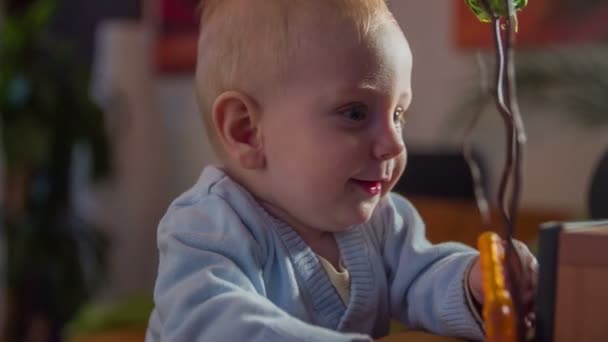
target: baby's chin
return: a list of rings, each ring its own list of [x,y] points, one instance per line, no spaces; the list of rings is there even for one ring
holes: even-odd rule
[[[377,201],[360,203],[356,208],[354,208],[347,213],[343,213],[340,222],[334,224],[333,228],[330,228],[332,232],[337,232],[346,231],[356,226],[367,223],[371,218],[377,206],[379,201],[375,200]]]

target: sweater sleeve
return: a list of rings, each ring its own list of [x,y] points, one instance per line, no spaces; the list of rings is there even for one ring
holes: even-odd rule
[[[369,336],[354,334],[345,334],[309,324],[289,315],[266,298],[261,265],[262,256],[256,240],[235,214],[221,216],[207,213],[232,212],[228,205],[218,205],[216,200],[202,203],[204,210],[190,208],[174,209],[160,222],[158,240],[160,255],[159,269],[154,293],[155,309],[151,317],[146,338],[146,342],[165,341],[332,341],[338,342],[355,341],[372,341]]]
[[[388,279],[390,290],[391,315],[410,328],[426,330],[437,334],[477,340],[483,340],[483,333],[466,299],[465,280],[470,265],[478,256],[477,251],[462,244],[454,243],[432,244],[425,238],[425,227],[418,213],[410,203],[399,195],[390,194],[381,217],[384,221],[384,240],[383,257],[388,273]]]

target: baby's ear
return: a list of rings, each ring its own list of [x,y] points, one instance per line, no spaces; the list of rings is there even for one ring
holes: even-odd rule
[[[263,149],[261,129],[259,123],[260,116],[259,105],[250,97],[240,92],[234,91],[228,91],[221,94],[216,100],[213,106],[212,111],[213,121],[218,137],[226,152],[232,160],[245,169],[258,169],[265,166],[265,160]]]

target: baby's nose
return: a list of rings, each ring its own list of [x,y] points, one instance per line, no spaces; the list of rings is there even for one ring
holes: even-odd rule
[[[374,147],[374,154],[375,158],[382,160],[386,160],[391,159],[397,156],[403,152],[405,148],[403,138],[401,132],[393,129],[391,132],[388,132],[379,136]]]

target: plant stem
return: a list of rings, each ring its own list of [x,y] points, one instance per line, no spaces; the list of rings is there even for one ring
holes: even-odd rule
[[[515,86],[514,65],[514,54],[512,46],[514,45],[515,15],[512,0],[505,0],[506,11],[508,15],[505,24],[506,38],[502,41],[505,47],[502,51],[505,68],[504,73],[504,89],[505,99],[510,116],[510,132],[508,141],[511,166],[511,188],[509,206],[504,209],[508,212],[509,221],[506,228],[507,242],[505,250],[506,266],[508,275],[511,280],[510,286],[517,318],[517,336],[520,341],[525,341],[526,334],[524,320],[525,315],[522,297],[524,290],[524,281],[527,277],[519,254],[513,243],[513,239],[517,223],[523,175],[523,160],[522,155],[525,142],[525,137],[523,131],[523,123],[520,115]]]
[[[518,340],[525,341],[525,328],[522,296],[523,290],[523,279],[527,279],[524,268],[521,263],[521,258],[514,246],[513,241],[517,222],[523,175],[523,153],[526,139],[519,109],[515,87],[514,64],[514,53],[512,48],[514,44],[515,18],[515,11],[512,0],[504,0],[507,18],[504,22],[505,36],[503,40],[503,23],[500,17],[493,12],[488,0],[480,0],[487,13],[491,14],[496,55],[496,84],[495,95],[496,105],[505,125],[506,135],[506,151],[505,162],[499,187],[497,203],[503,223],[503,238],[506,242],[505,248],[506,270],[509,281],[509,288],[514,303]],[[480,213],[484,209],[480,206]],[[472,168],[472,173],[476,172]]]

